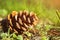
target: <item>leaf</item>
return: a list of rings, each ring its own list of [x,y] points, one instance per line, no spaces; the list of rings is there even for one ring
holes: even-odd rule
[[[8,36],[7,33],[2,33],[1,36],[3,38],[7,37]]]
[[[13,37],[13,38],[17,38],[16,34],[14,32]]]
[[[17,39],[19,40],[23,40],[23,37],[20,35],[18,35]]]
[[[43,35],[42,40],[48,40],[49,38],[45,36],[44,37]]]

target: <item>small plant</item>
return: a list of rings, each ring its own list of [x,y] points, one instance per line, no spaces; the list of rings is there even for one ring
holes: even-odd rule
[[[0,35],[1,39],[2,40],[23,40],[23,39],[22,35],[18,35],[18,36],[14,33],[10,34],[10,31],[8,29],[8,33],[3,33]]]

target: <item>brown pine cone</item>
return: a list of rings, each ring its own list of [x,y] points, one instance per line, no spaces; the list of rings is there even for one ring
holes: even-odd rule
[[[6,19],[2,20],[1,24],[2,23],[1,25],[3,26],[3,31],[6,32],[7,32],[8,28],[9,28],[11,32],[14,32],[20,34],[24,32],[24,31],[28,31],[29,26],[30,27],[34,27],[34,25],[36,25],[38,21],[38,19],[35,13],[34,15],[34,12],[29,12],[25,10],[23,11],[18,11],[20,12],[14,11],[10,14],[8,15]]]

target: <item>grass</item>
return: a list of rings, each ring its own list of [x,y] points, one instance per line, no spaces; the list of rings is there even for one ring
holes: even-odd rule
[[[22,35],[18,35],[18,36],[14,33],[10,34],[10,30],[8,30],[8,33],[1,33],[0,37],[2,38],[0,40],[23,40],[23,39]]]

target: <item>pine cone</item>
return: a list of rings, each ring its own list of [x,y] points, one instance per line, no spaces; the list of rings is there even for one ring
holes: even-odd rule
[[[29,26],[30,27],[34,27],[34,25],[36,25],[38,21],[38,19],[35,13],[34,15],[34,12],[30,12],[30,13],[27,11],[26,10],[18,12],[14,11],[10,14],[8,15],[6,19],[2,20],[1,24],[2,23],[1,25],[3,25],[3,31],[6,32],[7,32],[8,28],[9,28],[11,32],[15,32],[19,34],[23,33],[24,31],[28,31]]]

